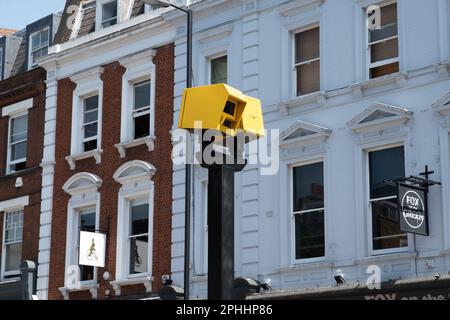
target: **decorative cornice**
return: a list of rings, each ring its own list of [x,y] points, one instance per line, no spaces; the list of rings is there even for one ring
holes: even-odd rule
[[[316,8],[321,6],[323,4],[324,0],[293,0],[295,1],[291,1],[286,4],[282,5],[278,8],[279,13],[284,16],[290,16],[298,14],[302,12],[309,11]]]
[[[153,63],[153,60],[156,55],[157,51],[153,49],[148,49],[143,51],[129,55],[119,60],[119,63],[123,66],[127,68],[130,64],[131,65],[138,63],[142,63],[148,60],[149,62]]]
[[[393,125],[400,124],[405,124],[408,120],[412,118],[413,112],[407,110],[407,109],[396,107],[381,103],[376,103],[372,105],[349,122],[347,123],[347,127],[358,133],[366,132],[372,130],[379,128],[385,128]],[[392,115],[390,116],[383,117],[380,119],[376,119],[371,121],[363,122],[366,119],[371,115],[378,111],[379,111]]]
[[[81,81],[85,81],[88,79],[96,79],[100,80],[100,78],[103,72],[104,68],[102,67],[94,67],[96,68],[91,68],[87,70],[82,71],[70,76],[71,81],[75,83],[79,83]]]
[[[233,25],[232,24],[228,24],[223,26],[217,27],[213,29],[207,30],[196,35],[197,40],[203,43],[209,42],[213,40],[229,37],[228,36],[232,33],[233,29]]]
[[[433,104],[432,106],[434,110],[444,116],[450,115],[450,90],[449,92]]]

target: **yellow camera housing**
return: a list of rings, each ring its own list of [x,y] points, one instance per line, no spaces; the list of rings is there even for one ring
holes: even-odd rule
[[[264,124],[260,100],[243,94],[242,92],[225,84],[217,84],[207,86],[185,89],[183,95],[178,127],[185,129],[195,129],[195,122],[202,122],[202,129],[214,129],[235,137],[238,130],[241,130],[247,135],[254,139],[264,136]]]

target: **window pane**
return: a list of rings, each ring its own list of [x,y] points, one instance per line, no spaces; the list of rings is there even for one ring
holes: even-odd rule
[[[148,272],[148,239],[147,235],[142,237],[132,238],[130,240],[130,274],[144,273]]]
[[[22,243],[18,243],[14,244],[6,245],[5,260],[5,270],[6,272],[19,270],[19,267],[21,263],[22,257]]]
[[[370,38],[370,42],[373,42],[389,38],[398,35],[398,28],[397,24],[393,24],[381,28],[381,29],[370,30],[369,33]]]
[[[84,126],[84,138],[88,138],[92,137],[97,136],[98,125],[97,121],[96,123],[94,123]]]
[[[211,84],[227,83],[227,55],[222,57],[211,60],[211,80],[210,78]]]
[[[88,123],[93,122],[98,120],[98,111],[94,109],[95,110],[91,111],[85,112],[84,117],[84,123]]]
[[[298,66],[296,70],[297,70],[297,96],[299,96],[320,91],[320,61],[316,61],[311,63]]]
[[[24,142],[18,143],[11,146],[11,156],[10,160],[13,161],[26,158],[27,152],[27,143],[26,141]]]
[[[27,132],[28,124],[28,116],[26,115],[24,115],[19,117],[11,119],[11,131],[12,135],[15,135],[19,133]]]
[[[95,208],[89,208],[91,209],[86,209],[80,212],[79,231],[95,232],[96,221],[96,217]],[[83,281],[93,280],[94,274],[94,269],[92,266],[88,266],[80,265],[80,280]]]
[[[324,197],[323,174],[323,163],[316,163],[314,164],[293,168],[294,194],[293,196],[294,200],[293,208],[295,213],[296,212],[320,208],[324,208]]]
[[[103,21],[108,20],[117,16],[117,1],[113,1],[104,5],[103,6],[103,14],[102,19]]]
[[[17,163],[10,166],[10,172],[17,172],[23,170],[27,169],[26,168],[26,161],[18,163]]]
[[[320,57],[320,33],[319,28],[316,28],[295,34],[295,62],[299,63],[311,60]]]
[[[137,204],[133,201],[131,205],[131,226],[130,235],[139,235],[148,233],[149,205],[148,203],[141,204]]]
[[[385,184],[383,181],[405,176],[404,157],[404,147],[398,147],[396,148],[386,149],[369,153],[370,181],[370,198],[374,199],[397,195],[396,194],[396,188]]]
[[[134,138],[137,139],[144,137],[146,137],[150,135],[150,114],[147,114],[142,116],[134,118],[134,123],[135,131]]]
[[[371,62],[373,63],[393,58],[397,58],[399,53],[398,50],[398,40],[397,38],[388,41],[379,43],[374,45],[371,45]]]
[[[375,78],[383,76],[390,74],[399,72],[399,63],[397,62],[395,63],[386,65],[370,69],[370,76],[371,78]]]
[[[45,47],[41,49],[41,56],[46,56],[48,53],[48,46],[45,46]]]
[[[146,82],[134,85],[134,109],[141,109],[141,108],[150,106],[150,81],[146,81]]]
[[[325,255],[324,219],[324,211],[313,212],[295,215],[295,231],[296,259],[304,259],[322,257]]]
[[[395,3],[390,5],[382,7],[381,8],[381,23],[383,27],[389,25],[398,23],[397,22],[397,4]]]
[[[82,213],[80,216],[80,231],[93,232],[95,232],[95,225],[96,215],[95,211],[93,212]]]
[[[32,36],[32,49],[35,50],[40,47],[40,35],[39,33]]]
[[[91,266],[79,265],[80,271],[80,280],[82,281],[86,281],[93,280],[94,276],[94,267]]]
[[[372,215],[373,249],[375,250],[405,247],[408,245],[406,233],[400,231],[400,226],[397,208],[397,199],[393,199],[389,200],[372,202]]]
[[[40,41],[41,39],[41,45],[47,45],[49,40],[49,29],[48,29],[41,31],[40,36],[41,36]]]
[[[89,111],[91,110],[98,109],[98,95],[94,96],[87,98],[84,100],[85,104],[85,111]]]
[[[97,149],[97,140],[90,140],[92,141],[85,142],[84,141],[83,146],[84,152],[85,152]]]

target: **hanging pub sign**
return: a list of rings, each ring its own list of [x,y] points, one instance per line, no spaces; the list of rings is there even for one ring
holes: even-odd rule
[[[81,231],[80,236],[79,264],[81,265],[99,267],[105,267],[106,240],[106,236],[105,234],[89,232]]]
[[[398,193],[400,226],[401,230],[410,233],[429,236],[428,219],[427,189],[418,187],[403,183],[397,183],[398,189]]]

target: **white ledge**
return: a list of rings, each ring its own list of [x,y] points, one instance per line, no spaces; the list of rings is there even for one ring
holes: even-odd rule
[[[145,276],[147,277],[134,278],[126,279],[121,279],[113,281],[110,282],[115,292],[116,297],[121,295],[121,287],[124,286],[134,285],[139,284],[143,284],[145,287],[147,293],[151,292],[152,288],[153,277],[149,276]]]
[[[98,293],[99,284],[97,283],[93,283],[91,284],[83,284],[79,287],[81,288],[70,289],[66,287],[60,287],[59,290],[63,296],[65,300],[69,300],[71,291],[72,292],[78,292],[90,290],[89,291],[93,299],[97,299]]]
[[[384,76],[368,80],[350,86],[353,93],[356,98],[360,98],[364,97],[364,90],[378,87],[391,84],[395,84],[398,88],[402,88],[406,87],[407,74],[401,73],[395,73]]]
[[[313,103],[317,104],[318,107],[324,107],[326,104],[327,99],[326,97],[326,93],[323,91],[319,91],[317,92],[297,97],[289,101],[282,103],[278,106],[281,113],[287,115],[288,113],[288,109],[302,106]]]
[[[100,149],[90,151],[68,156],[65,158],[69,165],[71,170],[75,170],[76,166],[76,161],[82,160],[84,159],[93,158],[96,160],[96,164],[102,163],[101,162],[101,156],[104,150]]]
[[[390,262],[396,260],[411,260],[417,257],[417,253],[413,252],[400,252],[402,253],[385,254],[372,256],[363,258],[358,258],[354,260],[356,264],[360,265],[381,263],[382,262]]]
[[[324,260],[322,261],[312,262],[306,263],[308,262],[302,263],[300,262],[295,264],[291,266],[278,268],[277,271],[283,273],[289,272],[304,271],[316,270],[325,269],[330,269],[333,265],[329,262]]]
[[[125,142],[120,143],[115,145],[119,153],[121,158],[125,158],[126,156],[126,149],[146,144],[148,148],[149,153],[150,152],[154,150],[154,143],[157,137],[151,136],[150,137],[146,137]]]

